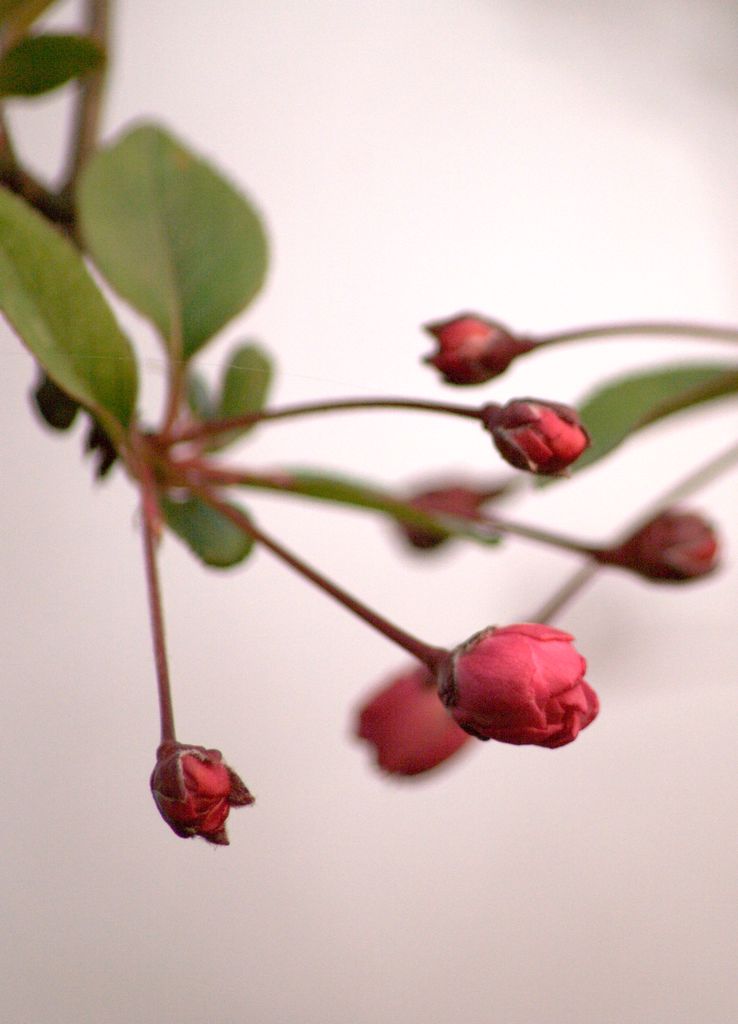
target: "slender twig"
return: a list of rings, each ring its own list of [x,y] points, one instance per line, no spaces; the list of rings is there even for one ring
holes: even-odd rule
[[[572,328],[564,331],[535,336],[536,347],[573,341],[581,341],[599,338],[639,336],[664,337],[668,338],[681,337],[738,343],[738,328],[700,323],[648,321],[635,321],[633,322],[615,323],[585,327]]]
[[[259,412],[221,420],[214,420],[190,426],[173,433],[166,439],[169,444],[195,440],[248,427],[256,423],[306,415],[352,410],[401,409],[433,412],[460,416],[468,418],[480,419],[480,407],[471,407],[455,404],[413,399],[371,397],[369,398],[345,399],[296,404],[275,409],[266,409]]]
[[[734,443],[694,470],[654,501],[624,528],[621,532],[620,538],[613,547],[625,541],[639,529],[662,512],[680,502],[738,463],[738,443]],[[548,622],[568,604],[598,572],[603,566],[592,559],[573,574],[529,621]]]
[[[258,528],[253,521],[238,509],[219,498],[216,492],[206,486],[194,490],[203,500],[245,533],[249,535],[298,572],[368,624],[407,651],[433,671],[448,654],[445,650],[427,644],[398,627],[351,595]]]
[[[78,176],[84,164],[95,148],[99,132],[107,67],[107,43],[109,31],[111,0],[86,0],[86,32],[89,38],[99,45],[106,57],[99,69],[91,72],[79,83],[71,148],[68,159],[68,166],[62,194],[71,194]]]
[[[528,617],[527,621],[543,623],[549,623],[585,586],[597,573],[601,567],[597,562],[589,561],[578,569],[546,602],[537,612]]]
[[[153,479],[146,464],[142,463],[137,469],[141,491],[142,527],[144,547],[144,556],[152,637],[158,689],[161,729],[161,743],[176,741],[172,699],[166,647],[161,595],[155,549],[156,541],[160,528],[160,516]]]

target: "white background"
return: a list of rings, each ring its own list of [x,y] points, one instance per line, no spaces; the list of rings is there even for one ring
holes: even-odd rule
[[[692,501],[718,521],[727,548],[723,573],[685,588],[656,587],[613,573],[603,576],[558,621],[575,634],[602,702],[601,716],[574,744],[557,751],[480,744],[438,775],[399,785],[378,775],[351,736],[351,715],[363,693],[406,663],[402,654],[260,551],[241,571],[209,574],[170,538],[162,550],[166,614],[181,738],[221,749],[257,796],[256,806],[232,814],[228,850],[176,839],[161,821],[147,791],[158,725],[134,492],[119,470],[100,488],[80,456],[81,438],[44,432],[27,403],[34,367],[17,340],[3,327],[3,662],[3,900],[7,1019],[24,1024],[456,1024],[727,1024],[735,1019],[736,817],[736,476],[725,476]],[[736,11],[732,3],[413,0],[209,3],[127,0],[118,9],[106,136],[139,118],[160,120],[240,183],[264,210],[274,253],[268,284],[255,306],[202,355],[202,366],[213,377],[228,346],[249,336],[273,350],[279,365],[277,402],[380,393],[475,402],[532,394],[573,402],[602,376],[663,359],[731,357],[727,346],[630,342],[574,346],[521,360],[506,376],[479,390],[451,391],[419,362],[430,347],[418,325],[469,308],[532,332],[618,318],[663,317],[735,322]],[[260,496],[249,504],[276,535],[403,626],[434,643],[453,645],[484,625],[525,619],[577,565],[568,556],[518,541],[490,554],[461,544],[431,558],[408,558],[386,525],[363,514]],[[318,465],[393,484],[453,469],[494,476],[500,466],[487,438],[471,422],[405,413],[365,413],[265,427],[235,453],[244,466]],[[735,435],[736,413],[721,403],[646,434],[591,472],[521,503],[520,518],[598,541]],[[66,93],[13,107],[20,148],[40,173],[61,165]],[[144,412],[156,415],[162,380],[161,353],[144,323],[122,310],[145,364]],[[56,25],[74,24],[75,7],[62,5]]]

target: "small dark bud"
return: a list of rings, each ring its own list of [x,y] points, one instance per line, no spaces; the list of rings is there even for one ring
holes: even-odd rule
[[[45,422],[55,430],[64,431],[71,427],[80,407],[79,403],[65,392],[53,381],[43,373],[33,394],[35,405],[39,413]]]
[[[619,547],[597,553],[598,561],[628,569],[652,581],[669,582],[683,582],[700,578],[713,572],[718,566],[719,542],[713,527],[698,514],[670,510],[660,514],[636,532]]]
[[[118,457],[118,453],[109,436],[96,419],[92,419],[85,443],[85,451],[92,454],[97,460],[95,471],[96,478],[101,479],[105,477],[112,467]]]
[[[407,503],[430,515],[437,514],[474,521],[478,518],[484,504],[503,494],[507,488],[507,484],[501,484],[483,489],[456,483],[450,483],[445,486],[440,486],[419,492],[409,498]],[[433,530],[407,523],[399,523],[402,533],[410,545],[419,550],[429,550],[437,548],[449,539],[449,534],[442,529]]]
[[[534,342],[511,335],[501,324],[470,313],[464,313],[449,320],[427,323],[423,328],[438,341],[438,352],[425,358],[425,362],[436,367],[442,374],[447,383],[459,385],[480,384],[502,374],[516,357],[534,347]]]

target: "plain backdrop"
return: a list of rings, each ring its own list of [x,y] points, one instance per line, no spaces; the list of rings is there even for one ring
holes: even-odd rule
[[[119,469],[99,488],[81,454],[82,430],[60,437],[42,429],[27,400],[35,375],[29,354],[3,326],[2,564],[3,950],[5,1018],[21,1024],[690,1024],[735,1021],[736,827],[736,475],[722,477],[690,502],[715,518],[725,543],[725,568],[709,580],[673,590],[606,573],[557,621],[575,634],[602,702],[601,716],[574,744],[557,751],[479,743],[445,771],[404,784],[381,777],[350,733],[363,694],[406,664],[403,654],[262,552],[235,572],[207,572],[172,538],[161,549],[165,605],[180,737],[222,750],[258,797],[254,807],[232,814],[228,850],[177,839],[160,820],[147,789],[158,731],[135,493]],[[264,213],[273,248],[269,281],[257,303],[201,355],[202,370],[214,379],[229,346],[250,337],[272,350],[279,366],[275,402],[378,393],[492,402],[529,394],[576,402],[599,378],[666,359],[731,357],[726,345],[629,341],[572,346],[525,359],[483,390],[450,392],[420,360],[431,349],[419,325],[470,308],[531,332],[620,318],[736,319],[736,7],[729,2],[486,0],[128,1],[117,6],[105,136],[142,117],[164,123],[246,190]],[[408,556],[388,526],[367,514],[260,496],[248,504],[275,534],[387,615],[433,643],[453,645],[489,623],[519,621],[532,613],[577,566],[569,556],[512,539],[494,553],[459,544],[426,559]],[[242,466],[317,465],[394,485],[454,471],[494,477],[501,467],[484,434],[468,422],[408,413],[365,413],[266,426],[233,453]],[[724,402],[645,433],[594,470],[520,502],[519,518],[598,541],[736,435],[736,413]],[[68,92],[12,105],[20,151],[41,174],[61,167]],[[119,305],[120,320],[135,338],[146,376],[141,408],[153,420],[161,396],[162,354],[145,323]],[[77,8],[61,4],[52,24],[73,26]]]

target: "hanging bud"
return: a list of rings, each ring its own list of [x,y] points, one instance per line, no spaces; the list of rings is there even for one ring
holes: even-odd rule
[[[615,565],[631,570],[652,581],[669,582],[682,582],[703,577],[717,569],[719,544],[714,528],[698,514],[671,510],[662,513],[640,528],[619,547],[597,553],[596,557],[601,563]]]
[[[407,500],[408,504],[429,515],[438,514],[474,521],[478,518],[484,504],[500,496],[507,490],[508,484],[504,483],[485,488],[476,488],[472,486],[456,483],[450,483],[445,486],[440,486],[418,492]],[[449,539],[449,534],[441,528],[435,529],[400,522],[399,525],[405,538],[410,545],[419,550],[428,550],[436,548]]]
[[[481,417],[484,427],[491,432],[495,445],[504,459],[516,468],[543,475],[559,475],[580,456],[589,445],[590,440],[575,410],[563,404],[537,399],[515,399],[501,407],[491,404],[482,408]]]
[[[424,329],[436,338],[439,347],[437,354],[426,357],[425,362],[436,367],[442,374],[447,383],[462,385],[483,383],[503,373],[517,356],[534,348],[534,342],[511,335],[502,325],[471,313],[464,313],[446,321],[435,322],[424,325]]]
[[[574,647],[569,634],[544,624],[524,623],[499,628],[491,627],[477,634],[456,649],[442,664],[438,674],[439,695],[458,724],[473,736],[514,744],[532,744],[552,748],[568,744],[596,717],[599,707],[597,696],[584,679],[586,663]]]
[[[157,762],[150,781],[151,788],[157,807],[165,821],[178,836],[185,838],[200,836],[211,844],[228,845],[225,823],[231,807],[249,805],[255,800],[239,777],[223,761],[220,751],[172,742],[161,744],[157,752]]]
[[[439,699],[433,676],[423,667],[412,669],[393,679],[376,692],[360,710],[356,725],[356,735],[373,746],[377,764],[386,772],[397,775],[412,776],[431,770],[449,759],[471,739],[450,717]]]

